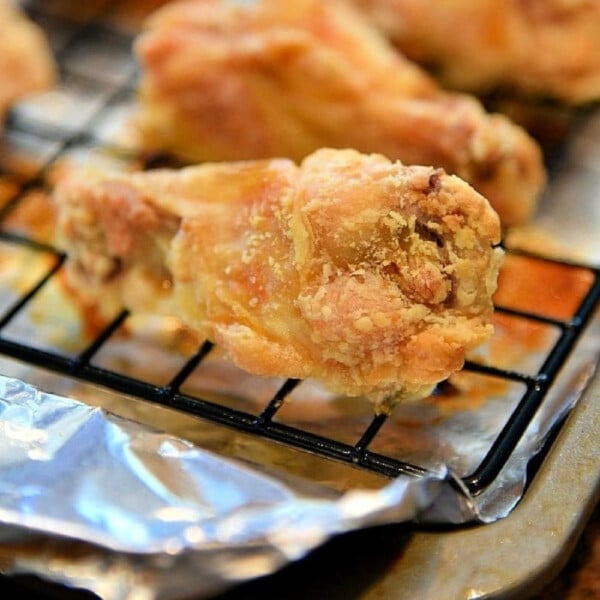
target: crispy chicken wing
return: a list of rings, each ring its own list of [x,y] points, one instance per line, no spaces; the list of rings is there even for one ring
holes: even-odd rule
[[[285,156],[297,161],[320,147],[354,148],[364,152],[377,152],[406,163],[437,166],[468,181],[491,202],[505,224],[525,222],[532,213],[545,178],[540,149],[526,133],[503,116],[486,114],[478,102],[468,96],[443,92],[428,75],[397,53],[353,8],[337,0],[260,1],[248,4],[209,0],[186,0],[172,3],[153,15],[135,47],[142,69],[139,123],[146,148],[169,151],[191,161],[252,159]]]
[[[408,57],[435,68],[444,83],[456,88],[485,93],[496,88],[511,88],[523,93],[550,97],[571,103],[580,103],[600,99],[600,0],[352,0],[378,25]]]
[[[43,90],[52,84],[55,74],[55,68],[47,42],[41,30],[16,10],[10,0],[0,0],[0,122],[12,103],[27,94]]]
[[[379,155],[364,155],[355,151],[322,149],[306,158],[299,167],[287,159],[199,165],[178,171],[162,170],[131,174],[76,173],[56,187],[60,244],[69,253],[68,274],[72,285],[88,294],[91,302],[180,317],[192,329],[221,346],[238,366],[258,375],[318,379],[329,388],[342,394],[370,396],[382,411],[394,402],[426,396],[435,384],[462,366],[466,351],[489,337],[492,328],[489,322],[501,251],[493,248],[500,236],[499,219],[485,198],[460,179],[430,167],[404,166]]]

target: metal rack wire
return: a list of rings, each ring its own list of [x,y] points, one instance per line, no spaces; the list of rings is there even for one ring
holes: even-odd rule
[[[167,384],[157,385],[93,364],[93,359],[111,336],[129,317],[128,311],[123,311],[74,357],[36,347],[5,335],[6,328],[59,273],[65,256],[51,245],[11,230],[6,223],[30,190],[45,186],[47,168],[75,145],[111,147],[112,143],[96,132],[107,108],[132,93],[135,86],[135,68],[130,57],[131,36],[111,26],[102,16],[110,15],[110,3],[104,3],[92,17],[75,22],[52,10],[53,3],[30,2],[26,5],[32,16],[40,22],[51,22],[56,34],[51,40],[59,61],[66,100],[65,118],[18,110],[11,115],[7,124],[8,135],[26,135],[43,142],[48,149],[35,168],[24,175],[4,167],[4,174],[17,181],[17,190],[5,203],[0,212],[0,243],[10,248],[24,248],[51,258],[45,271],[0,314],[0,354],[137,397],[145,401],[162,405],[223,425],[391,477],[401,474],[420,476],[427,472],[427,467],[402,461],[370,449],[387,417],[383,415],[375,415],[354,444],[346,443],[279,422],[275,418],[286,398],[300,382],[287,380],[257,415],[185,393],[181,389],[186,380],[211,352],[213,346],[207,341],[188,359]],[[565,318],[550,317],[530,311],[498,306],[499,313],[550,326],[559,332],[554,344],[547,350],[541,367],[533,374],[470,362],[465,365],[465,370],[523,384],[525,391],[478,467],[462,480],[470,492],[476,495],[492,483],[521,438],[600,301],[600,270],[584,265],[555,261],[540,256],[528,255],[533,260],[561,265],[566,269],[583,269],[591,274],[591,284],[576,308]],[[88,59],[100,54],[105,64],[100,69]],[[113,150],[128,156],[128,150],[114,145]],[[69,101],[74,103],[75,117],[70,114]],[[97,48],[111,48],[109,53],[99,53]]]

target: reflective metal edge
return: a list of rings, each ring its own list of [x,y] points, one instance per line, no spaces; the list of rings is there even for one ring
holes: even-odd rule
[[[531,596],[557,575],[567,561],[600,496],[600,445],[597,440],[600,429],[600,377],[596,376],[563,427],[523,499],[508,517],[491,524],[471,529],[440,532],[418,532],[411,536],[400,556],[374,586],[360,596],[361,600],[417,598],[421,600],[523,598]]]

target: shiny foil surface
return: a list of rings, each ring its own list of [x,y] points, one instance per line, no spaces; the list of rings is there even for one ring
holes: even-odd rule
[[[84,585],[106,597],[134,597],[140,590],[128,589],[127,578],[116,578],[113,590],[107,590],[107,579],[99,574],[105,567],[104,552],[137,572],[153,571],[151,581],[177,564],[186,580],[185,588],[197,595],[212,592],[227,583],[268,573],[287,561],[297,559],[334,534],[372,525],[418,518],[440,502],[453,514],[457,509],[469,514],[466,501],[459,497],[451,500],[445,497],[448,486],[444,474],[416,479],[400,478],[376,490],[353,490],[340,495],[299,481],[280,479],[237,461],[228,460],[185,441],[63,396],[46,393],[17,379],[0,376],[0,521],[14,539],[40,534],[56,538],[58,549],[69,538],[104,548],[97,558],[95,578],[89,559],[85,564],[87,586],[76,569],[52,559],[42,571],[47,575],[79,586]],[[27,559],[13,566],[17,572],[37,564]],[[210,577],[197,578],[198,562]]]

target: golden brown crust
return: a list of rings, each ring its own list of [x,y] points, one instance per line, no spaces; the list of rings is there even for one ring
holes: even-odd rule
[[[50,50],[41,30],[17,11],[9,0],[0,0],[0,122],[12,103],[25,95],[45,89],[53,83],[55,76],[55,69]]]
[[[56,189],[61,243],[69,253],[68,272],[72,284],[87,291],[96,302],[179,316],[195,331],[220,345],[240,367],[260,375],[319,379],[333,391],[350,395],[367,395],[379,402],[392,397],[399,400],[424,396],[441,380],[462,366],[465,352],[491,335],[490,317],[500,255],[491,245],[499,241],[499,220],[485,199],[460,179],[429,167],[406,167],[378,155],[362,155],[355,151],[321,150],[308,157],[299,167],[286,160],[201,165],[180,170],[129,174],[79,174],[60,184]]]
[[[284,156],[298,161],[320,147],[354,148],[364,152],[377,152],[406,163],[438,166],[465,179],[490,200],[505,224],[522,223],[531,216],[545,179],[540,150],[527,133],[502,116],[486,114],[481,105],[470,97],[443,92],[423,71],[401,56],[350,7],[338,1],[302,0],[293,3],[267,0],[249,4],[203,0],[186,0],[172,3],[156,13],[137,42],[136,51],[142,67],[139,122],[146,147],[169,151],[191,161],[251,159]]]
[[[484,92],[500,88],[511,88],[522,93],[552,97],[573,104],[600,99],[600,1],[596,0],[422,0],[351,0],[359,7],[412,59],[434,67],[442,80],[452,87],[473,91]]]

